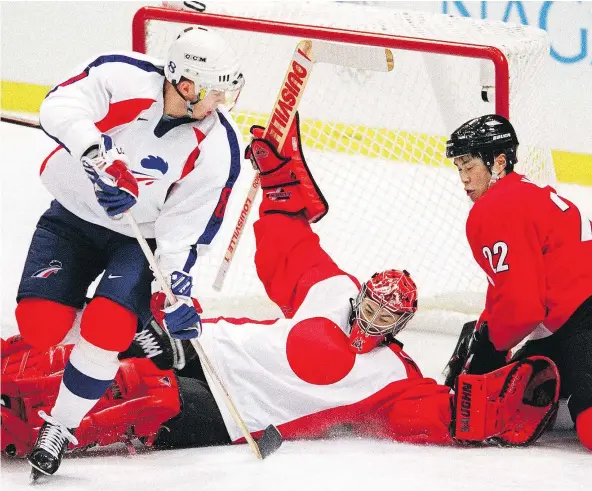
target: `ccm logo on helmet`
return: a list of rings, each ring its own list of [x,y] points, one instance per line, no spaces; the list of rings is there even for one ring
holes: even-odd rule
[[[203,62],[203,63],[207,62],[207,59],[208,58],[195,55],[190,55],[192,54],[185,53],[184,55],[185,59],[199,62]]]

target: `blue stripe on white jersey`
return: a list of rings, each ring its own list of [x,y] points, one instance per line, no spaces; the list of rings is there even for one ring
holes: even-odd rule
[[[64,148],[67,152],[71,154],[71,153],[67,146],[56,137],[55,137],[49,133],[45,130],[42,124],[40,124],[40,127],[45,134],[53,140],[59,145]]]
[[[82,72],[55,86],[45,97],[46,98],[60,87],[66,87],[86,78],[88,75],[91,69],[109,63],[124,63],[138,68],[146,72],[153,72],[164,76],[164,69],[148,61],[131,57],[130,56],[113,54],[115,55],[106,55],[100,56],[88,65],[85,68]],[[62,146],[69,153],[71,153],[66,145],[56,137],[51,134],[40,124],[41,128],[47,136],[54,140],[57,144]]]
[[[186,262],[183,271],[189,272],[195,264],[197,257],[197,245],[202,244],[210,244],[219,230],[223,221],[225,210],[218,216],[217,212],[221,202],[228,199],[234,185],[240,173],[242,156],[240,150],[240,145],[235,130],[221,112],[217,111],[220,120],[226,131],[229,143],[231,158],[229,175],[224,187],[221,192],[217,205],[212,213],[204,231],[197,241],[196,244],[192,245]]]
[[[81,74],[77,75],[58,85],[48,92],[46,97],[61,87],[64,87],[83,79],[87,76],[91,68],[97,67],[107,63],[125,63],[139,68],[147,72],[155,72],[163,76],[164,76],[164,72],[163,68],[157,66],[145,60],[138,59],[123,55],[103,55],[96,59],[85,68]]]

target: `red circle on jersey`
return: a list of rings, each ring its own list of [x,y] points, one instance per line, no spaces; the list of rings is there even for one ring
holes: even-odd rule
[[[326,318],[316,317],[301,321],[294,325],[288,335],[286,346],[287,359],[292,370],[303,381],[316,385],[327,385],[335,383],[346,377],[353,368],[356,355],[349,349],[346,336],[338,325]]]

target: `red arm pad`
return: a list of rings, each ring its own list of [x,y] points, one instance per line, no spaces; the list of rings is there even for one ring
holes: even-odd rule
[[[317,235],[303,217],[290,217],[279,213],[261,217],[254,225],[256,244],[255,263],[258,276],[265,288],[268,297],[280,307],[287,318],[292,317],[301,304],[311,287],[322,280],[335,276],[345,274],[322,248]]]
[[[488,441],[510,445],[525,445],[536,441],[552,421],[557,411],[559,395],[559,376],[556,365],[549,359],[544,357],[531,357],[509,365],[485,375],[473,375],[463,374],[459,376],[455,401],[455,421],[453,421],[453,433],[456,440],[477,442]]]

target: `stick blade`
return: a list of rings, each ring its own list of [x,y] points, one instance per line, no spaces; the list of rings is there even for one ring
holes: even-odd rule
[[[257,442],[262,458],[264,459],[273,453],[281,447],[283,440],[281,434],[277,428],[273,425],[269,425],[265,430]]]

